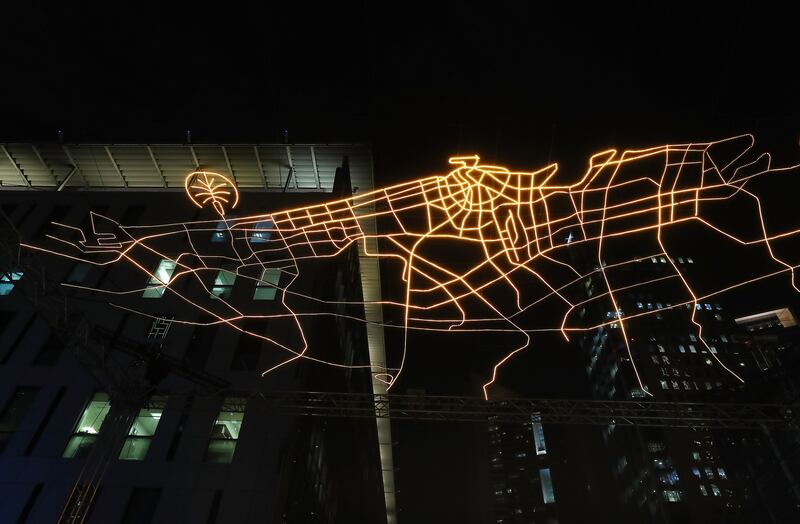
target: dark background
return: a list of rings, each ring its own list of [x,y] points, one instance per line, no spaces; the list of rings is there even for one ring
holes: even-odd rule
[[[60,129],[66,142],[185,142],[188,129],[194,142],[370,142],[374,149],[378,186],[447,170],[447,156],[469,152],[516,169],[532,169],[557,160],[566,179],[580,176],[590,154],[605,147],[631,148],[671,142],[704,141],[746,132],[756,135],[758,149],[772,151],[779,164],[797,163],[800,109],[796,17],[765,2],[728,3],[704,10],[694,3],[650,2],[588,8],[575,1],[543,5],[537,2],[393,3],[380,2],[242,6],[188,4],[176,12],[167,12],[163,5],[134,2],[122,8],[65,3],[4,7],[0,33],[0,141],[56,140]],[[482,489],[472,481],[486,458],[471,454],[465,429],[409,425],[399,445],[401,501],[408,521],[419,521],[420,515],[441,515],[441,521],[462,521],[473,508],[467,501]],[[471,393],[486,371],[484,357],[472,358],[478,338],[449,341],[414,338],[411,365],[424,353],[425,365],[401,385],[437,393]],[[551,336],[538,340],[543,351],[530,360],[522,359],[510,384],[528,395],[587,396],[580,356]],[[751,292],[736,304],[781,306],[785,281]],[[779,220],[798,215],[792,206],[797,191],[767,189],[764,196],[782,210]],[[713,244],[694,242],[695,253],[714,254]],[[587,457],[576,457],[575,478],[585,474]],[[409,503],[416,498],[427,511],[415,514]],[[386,293],[398,292],[389,280]],[[431,455],[441,460],[431,468]],[[428,470],[418,479],[412,472]]]

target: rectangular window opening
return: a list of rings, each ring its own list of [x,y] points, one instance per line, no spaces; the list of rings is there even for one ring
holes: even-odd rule
[[[145,298],[162,298],[166,288],[169,284],[176,267],[176,262],[168,259],[162,259],[156,268],[152,277],[148,280],[147,289],[145,289],[142,296]]]
[[[265,268],[262,272],[261,276],[256,285],[253,297],[254,300],[275,300],[281,276],[281,270],[276,268]]]
[[[156,396],[149,399],[141,409],[131,425],[124,443],[119,455],[119,460],[144,460],[146,456],[153,438],[162,416],[166,402],[166,397],[162,396]]]
[[[238,397],[225,397],[222,406],[213,426],[205,457],[205,462],[216,463],[228,463],[232,462],[243,421],[246,399]]]
[[[63,458],[85,458],[89,453],[97,438],[97,436],[110,409],[110,398],[108,394],[104,392],[97,392],[93,396],[83,411],[81,416],[78,421],[63,453]]]

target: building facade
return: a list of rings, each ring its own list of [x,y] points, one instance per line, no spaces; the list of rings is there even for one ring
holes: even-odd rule
[[[4,522],[217,522],[395,522],[391,436],[388,421],[302,418],[270,411],[259,403],[259,393],[284,390],[376,392],[370,368],[385,360],[378,327],[356,320],[380,313],[359,304],[380,294],[377,264],[365,260],[363,246],[353,245],[341,256],[305,263],[292,292],[331,303],[302,321],[302,333],[281,320],[282,301],[277,299],[286,285],[286,275],[268,269],[251,279],[227,269],[200,271],[202,284],[176,282],[183,294],[208,307],[205,313],[127,264],[96,266],[19,248],[18,240],[50,247],[66,225],[90,229],[89,212],[110,217],[127,226],[211,219],[185,201],[182,178],[197,167],[230,175],[241,191],[240,214],[258,213],[327,201],[337,195],[372,187],[370,151],[360,146],[239,145],[235,146],[175,145],[85,146],[7,144],[10,162],[0,168],[3,244],[0,292],[0,518]],[[249,318],[236,327],[295,344],[301,336],[328,360],[363,366],[359,369],[333,369],[305,361],[284,366],[262,379],[260,372],[285,359],[274,347],[215,322],[207,313],[227,301],[273,318]],[[170,260],[153,256],[140,259],[157,275],[172,276]],[[225,244],[225,230],[209,231],[203,248],[213,252]],[[258,232],[246,242],[259,242]]]

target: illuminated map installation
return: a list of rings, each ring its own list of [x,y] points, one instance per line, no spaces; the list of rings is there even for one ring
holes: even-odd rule
[[[223,174],[199,171],[186,176],[186,193],[195,206],[213,209],[219,219],[147,226],[118,225],[114,233],[99,233],[95,223],[109,219],[92,213],[93,232],[84,232],[65,224],[58,224],[64,233],[49,237],[63,247],[53,250],[38,246],[25,246],[98,265],[130,262],[150,279],[147,287],[108,294],[171,293],[224,324],[269,342],[286,354],[286,359],[263,374],[300,358],[346,368],[315,353],[302,333],[302,316],[315,313],[295,310],[286,302],[303,260],[336,256],[367,235],[359,224],[366,212],[380,221],[385,232],[378,234],[382,251],[367,255],[401,261],[405,300],[383,302],[383,307],[401,310],[405,343],[396,366],[371,371],[391,388],[404,368],[410,331],[480,331],[519,332],[522,342],[498,359],[484,388],[485,397],[498,372],[516,353],[530,346],[535,332],[560,331],[567,340],[571,333],[611,325],[620,328],[638,385],[647,393],[630,349],[626,326],[638,317],[657,313],[646,310],[625,315],[619,304],[619,294],[652,282],[617,282],[617,270],[643,261],[641,248],[637,257],[614,259],[615,241],[634,240],[652,251],[647,255],[669,261],[667,280],[682,290],[686,299],[668,308],[688,308],[699,339],[708,349],[700,322],[695,317],[696,306],[706,297],[761,279],[785,273],[797,291],[796,264],[779,255],[774,244],[794,240],[800,230],[769,231],[760,197],[748,187],[757,178],[793,173],[797,166],[773,168],[769,154],[753,154],[753,137],[746,135],[713,142],[669,145],[637,150],[608,150],[590,156],[586,172],[562,183],[557,163],[529,173],[483,164],[477,156],[451,157],[452,171],[321,204],[242,217],[229,217],[240,196],[232,181]],[[755,249],[774,263],[774,271],[741,279],[727,287],[698,294],[671,255],[665,232],[685,223],[699,224],[732,242]],[[275,293],[286,309],[278,315],[255,314],[215,293],[207,275],[228,272]],[[240,319],[285,317],[293,322],[303,339],[299,347],[241,328]],[[525,323],[526,312],[544,304],[557,304],[564,310],[559,324],[534,328]],[[196,280],[215,299],[213,307],[186,297],[174,283],[188,279]],[[613,314],[597,322],[578,322],[575,312],[600,300]],[[746,218],[754,226],[742,232],[713,218],[720,206]],[[581,298],[571,290],[591,277],[604,284],[602,291]],[[228,249],[224,255],[201,250],[211,235],[219,235]],[[741,380],[712,350],[708,352],[717,364]],[[577,246],[592,259],[581,264],[574,256]],[[147,257],[163,259],[157,269],[140,261]],[[189,246],[186,251],[173,252],[176,246]]]

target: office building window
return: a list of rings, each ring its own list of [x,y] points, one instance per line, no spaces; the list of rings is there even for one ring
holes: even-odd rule
[[[254,371],[258,366],[263,340],[258,335],[264,333],[267,321],[258,319],[249,319],[243,326],[244,332],[241,333],[231,363],[231,370]]]
[[[724,468],[719,467],[721,468],[717,468],[717,472],[720,479],[727,479],[727,476]]]
[[[137,416],[131,425],[119,456],[119,460],[144,460],[163,413],[166,397],[159,396],[151,398],[147,401],[145,407],[141,408]]]
[[[16,522],[19,523],[26,523],[29,519],[38,498],[39,497],[44,486],[43,484],[36,484],[33,488]]]
[[[205,462],[220,463],[230,463],[233,458],[243,421],[246,399],[235,397],[225,397],[221,409],[214,423],[205,457]]]
[[[541,486],[543,498],[545,504],[550,504],[555,502],[554,492],[551,477],[550,468],[539,469],[539,474],[541,482]]]
[[[1,454],[17,430],[20,424],[28,412],[41,388],[33,387],[18,387],[14,392],[4,408],[0,415],[0,452]]]
[[[256,285],[253,297],[254,300],[274,300],[276,296],[281,274],[281,270],[274,268],[265,268],[262,272],[261,276]]]
[[[666,490],[662,492],[665,500],[669,502],[681,502],[681,492],[677,490]]]
[[[218,270],[211,292],[212,299],[214,297],[226,299],[230,298],[236,279],[236,273],[229,268]]]
[[[230,216],[225,219],[217,222],[215,230],[212,234],[211,241],[214,242],[223,242],[231,238],[230,235],[231,230],[228,223],[237,217]]]
[[[265,243],[269,240],[271,236],[271,232],[274,227],[272,220],[264,220],[256,223],[250,236],[250,243]]]
[[[90,401],[85,408],[72,433],[63,454],[63,458],[83,458],[87,456],[97,438],[97,436],[110,409],[110,403],[109,394],[102,392],[97,392],[92,397]]]
[[[63,351],[64,345],[56,336],[51,334],[46,341],[44,345],[37,354],[32,363],[35,366],[52,366],[56,364]]]
[[[701,492],[703,496],[708,496],[707,488],[703,485],[702,484],[699,486],[700,492]]]
[[[153,522],[157,506],[160,498],[161,492],[160,488],[140,488],[133,488],[122,518],[120,524],[136,524]]]
[[[541,417],[538,415],[532,415],[532,426],[535,448],[537,455],[545,455],[547,452],[544,434],[543,427],[541,423]]]
[[[710,487],[711,485],[712,492],[715,497],[717,497],[721,496],[721,493],[719,489],[716,484],[711,484]]]
[[[156,268],[153,276],[149,279],[147,288],[143,293],[143,298],[161,298],[163,295],[167,285],[169,284],[176,267],[176,262],[168,259],[162,259]]]
[[[0,296],[8,295],[13,291],[15,284],[21,280],[23,276],[23,272],[19,271],[11,271],[9,272],[3,272],[0,276]]]

